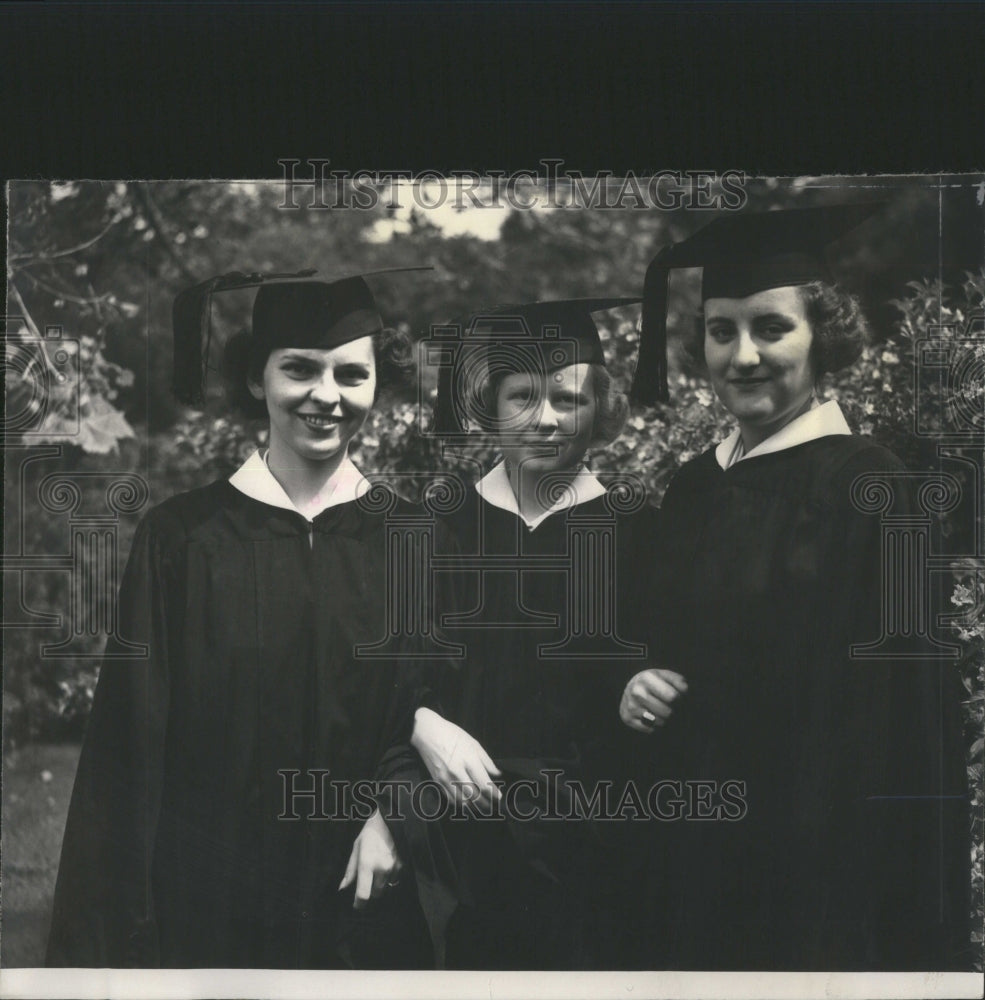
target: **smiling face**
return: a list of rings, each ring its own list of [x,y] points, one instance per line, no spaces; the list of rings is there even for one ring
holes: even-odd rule
[[[814,390],[815,370],[811,355],[813,336],[799,289],[791,285],[762,291],[744,298],[711,298],[704,303],[705,325],[704,351],[709,374],[716,393],[728,410],[735,416],[747,447],[753,447],[777,431],[806,408]]]
[[[365,337],[332,349],[276,348],[268,357],[260,384],[250,383],[250,391],[256,398],[265,400],[270,420],[270,457],[288,458],[292,456],[305,462],[320,462],[344,454],[351,439],[361,427],[372,407],[376,389],[376,368],[372,337]]]
[[[496,400],[497,417],[500,422],[502,450],[508,461],[529,471],[550,472],[575,469],[579,467],[592,440],[597,407],[590,364],[578,363],[550,373],[520,372],[506,375],[499,384]]]

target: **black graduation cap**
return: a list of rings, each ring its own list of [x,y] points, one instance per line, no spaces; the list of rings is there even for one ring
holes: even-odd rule
[[[439,370],[437,395],[430,431],[438,436],[464,433],[462,417],[468,414],[471,394],[475,391],[476,373],[491,363],[504,365],[505,370],[533,370],[547,373],[577,363],[605,364],[600,334],[591,314],[641,302],[639,297],[592,297],[494,306],[453,321],[442,329],[456,331],[457,349],[451,363],[442,364]]]
[[[211,300],[213,293],[258,287],[253,307],[251,336],[270,350],[288,347],[329,349],[382,331],[383,323],[373,295],[364,279],[376,275],[433,269],[429,266],[392,268],[316,278],[317,270],[310,269],[288,274],[272,274],[232,272],[210,278],[179,293],[175,298],[172,314],[174,342],[174,374],[173,389],[178,399],[191,405],[204,403],[212,331]]]
[[[721,216],[684,241],[664,247],[651,261],[645,276],[639,357],[631,394],[634,401],[646,404],[667,400],[666,319],[669,270],[674,268],[703,267],[702,301],[715,297],[742,298],[767,289],[805,284],[817,280],[834,281],[824,254],[825,248],[861,224],[884,205],[880,202],[804,208]]]

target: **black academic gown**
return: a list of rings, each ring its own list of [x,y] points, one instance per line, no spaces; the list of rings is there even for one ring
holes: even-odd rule
[[[378,962],[381,968],[430,962],[426,940],[395,937],[386,917],[401,906],[395,890],[363,914],[352,914],[352,891],[337,892],[355,837],[373,806],[372,787],[355,790],[360,816],[333,819],[342,800],[330,786],[319,800],[287,792],[310,792],[320,780],[351,783],[378,777],[389,748],[408,738],[414,708],[425,699],[411,661],[356,657],[354,646],[384,639],[386,578],[385,516],[351,502],[329,508],[308,522],[299,514],[256,501],[224,481],[172,498],[150,512],[139,526],[119,593],[119,635],[146,647],[142,655],[111,642],[101,671],[72,797],[58,876],[47,962],[53,966],[327,968]],[[381,935],[369,953],[359,951],[367,933]],[[398,923],[412,936],[406,913]]]
[[[612,493],[555,513],[530,530],[520,518],[471,492],[463,508],[447,519],[461,559],[499,559],[498,568],[464,568],[452,575],[457,619],[445,623],[444,637],[467,647],[457,668],[447,672],[441,698],[444,714],[478,740],[503,772],[504,815],[511,800],[513,818],[453,820],[442,825],[458,877],[458,904],[448,927],[447,963],[450,968],[527,969],[569,969],[605,967],[605,909],[597,887],[604,885],[610,847],[598,828],[599,809],[573,804],[571,782],[579,782],[588,796],[606,775],[607,745],[618,728],[620,680],[629,663],[642,670],[645,651],[629,607],[636,561],[652,543],[652,508],[622,514]],[[524,821],[515,816],[534,813],[541,818]]]
[[[862,437],[828,436],[720,469],[712,449],[680,469],[662,503],[661,548],[654,563],[655,659],[684,673],[690,686],[666,727],[639,741],[650,745],[651,778],[718,782],[717,791],[683,788],[686,820],[651,823],[647,850],[636,860],[647,889],[639,891],[642,933],[637,965],[654,953],[671,968],[869,970],[961,968],[967,960],[967,792],[960,732],[958,677],[952,662],[928,655],[921,659],[851,659],[849,647],[881,638],[884,551],[879,514],[860,512],[851,499],[851,484],[863,473],[900,472],[896,457]],[[721,789],[725,781],[741,782],[744,810],[722,804]],[[913,508],[898,492],[894,515]],[[925,650],[915,639],[904,651]]]

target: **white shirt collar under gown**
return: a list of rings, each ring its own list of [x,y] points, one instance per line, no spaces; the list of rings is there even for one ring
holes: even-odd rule
[[[245,495],[262,503],[301,514],[281,485],[273,475],[260,451],[256,450],[230,478],[230,484]],[[342,463],[326,484],[311,517],[302,514],[309,521],[327,508],[357,500],[370,489],[370,484],[347,455]]]
[[[506,470],[505,462],[501,462],[475,484],[475,488],[482,500],[516,515],[532,530],[548,517],[553,514],[573,506],[584,503],[606,494],[606,489],[593,473],[584,467],[579,469],[559,498],[550,508],[530,520],[521,513]]]
[[[814,407],[792,421],[748,452],[733,457],[742,439],[738,428],[716,447],[715,456],[720,468],[726,469],[740,461],[784,450],[822,437],[834,435],[851,435],[851,431],[837,402],[830,400]]]

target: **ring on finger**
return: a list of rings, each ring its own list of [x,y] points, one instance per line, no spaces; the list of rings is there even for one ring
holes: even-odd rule
[[[648,710],[644,709],[641,714],[641,717],[643,721],[650,725],[654,724],[656,720],[656,716]]]

